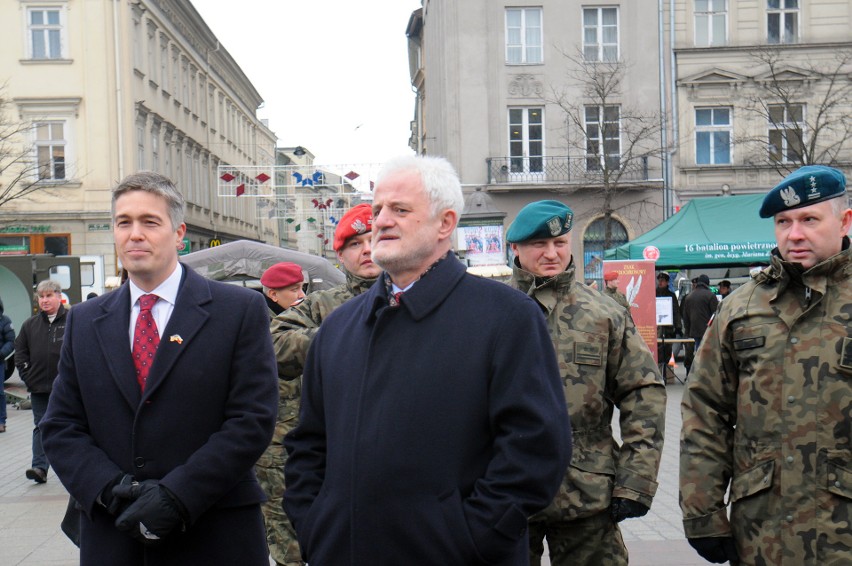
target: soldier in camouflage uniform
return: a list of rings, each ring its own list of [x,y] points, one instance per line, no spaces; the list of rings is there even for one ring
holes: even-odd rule
[[[611,298],[626,309],[630,314],[630,306],[624,294],[618,290],[618,279],[619,273],[612,271],[605,273],[604,278],[605,285],[604,292],[605,295]]]
[[[848,207],[843,174],[826,166],[805,166],[788,176],[766,196],[760,211],[762,218],[773,217],[777,247],[771,253],[771,265],[722,301],[700,347],[682,406],[683,424],[681,440],[680,497],[685,533],[693,547],[707,560],[750,566],[836,566],[852,564],[852,316],[852,252],[847,234],[852,224],[852,211]],[[729,489],[730,519],[725,498]]]
[[[558,201],[540,201],[523,207],[506,234],[516,256],[511,284],[536,300],[545,313],[558,358],[574,436],[574,454],[558,494],[550,506],[530,519],[530,565],[539,565],[546,537],[552,566],[578,565],[606,566],[627,564],[627,552],[617,523],[626,518],[643,516],[649,509],[657,487],[656,479],[662,451],[666,406],[666,389],[652,356],[624,308],[584,284],[575,282],[575,269],[571,255],[571,209]],[[614,440],[611,425],[615,405],[620,409],[621,446]]]
[[[336,308],[351,298],[369,289],[382,270],[372,262],[370,241],[372,225],[371,207],[367,203],[351,208],[341,219],[336,229],[333,246],[346,274],[346,283],[327,290],[311,293],[304,301],[280,314],[272,321],[271,330],[278,366],[281,396],[278,423],[273,439],[274,444],[263,457],[267,473],[261,483],[270,500],[263,509],[267,527],[267,537],[271,555],[278,565],[303,565],[295,532],[283,511],[282,504],[284,489],[284,468],[286,453],[282,445],[284,436],[297,426],[301,391],[301,378],[306,354],[311,341],[318,331],[323,320]]]
[[[300,565],[298,546],[290,553],[282,553],[281,548],[287,548],[286,539],[282,539],[282,534],[289,525],[280,503],[280,499],[276,502],[273,497],[276,491],[283,493],[283,475],[281,471],[283,464],[281,456],[283,437],[288,428],[290,406],[294,388],[292,383],[279,379],[279,399],[276,426],[271,443],[255,465],[255,470],[258,480],[268,499],[261,506],[270,554],[278,565]],[[266,269],[260,278],[271,319],[304,300],[305,296],[302,290],[304,275],[300,266],[290,262],[280,262]]]

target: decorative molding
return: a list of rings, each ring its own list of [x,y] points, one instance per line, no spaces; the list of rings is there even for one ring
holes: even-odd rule
[[[535,75],[527,74],[520,74],[512,78],[508,86],[508,93],[510,97],[519,98],[526,98],[541,97],[544,89],[541,81],[536,79]]]

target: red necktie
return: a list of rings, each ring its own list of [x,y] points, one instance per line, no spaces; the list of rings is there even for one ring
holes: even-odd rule
[[[158,330],[151,311],[152,308],[159,298],[157,295],[147,294],[139,297],[140,312],[137,318],[135,327],[132,353],[138,382],[141,390],[144,391],[147,378],[160,340]]]

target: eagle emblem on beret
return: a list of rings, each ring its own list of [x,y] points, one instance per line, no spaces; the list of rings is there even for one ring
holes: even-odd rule
[[[546,221],[546,223],[551,235],[555,237],[559,235],[562,229],[562,218],[556,216]]]
[[[362,234],[366,232],[367,228],[366,224],[360,219],[356,219],[351,225],[351,227],[356,234]]]
[[[800,204],[801,200],[794,188],[788,187],[780,190],[780,196],[784,202],[785,206],[790,207]]]

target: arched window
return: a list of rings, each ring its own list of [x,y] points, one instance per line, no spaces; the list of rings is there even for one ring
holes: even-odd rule
[[[584,268],[582,276],[584,281],[593,280],[597,281],[598,289],[603,289],[603,255],[605,248],[605,218],[600,218],[589,224],[583,237],[584,251]],[[610,248],[622,245],[628,242],[627,232],[623,224],[611,217],[611,235]],[[576,278],[581,279],[579,273]]]

